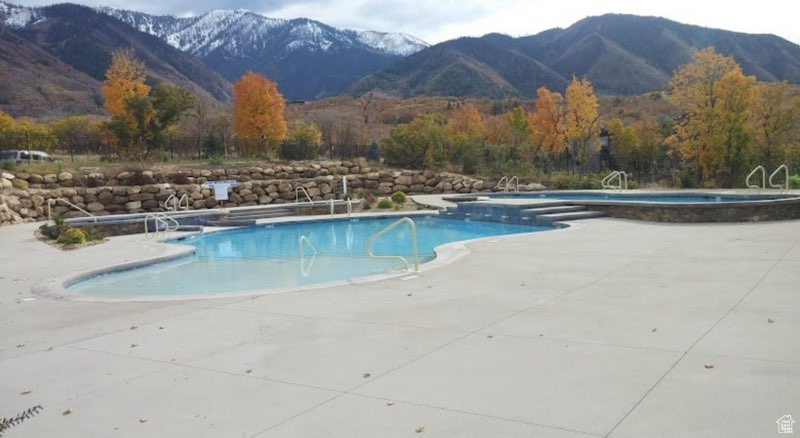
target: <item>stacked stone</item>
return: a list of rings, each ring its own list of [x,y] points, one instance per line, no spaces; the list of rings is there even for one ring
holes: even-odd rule
[[[268,164],[263,167],[204,169],[191,169],[176,171],[153,171],[91,172],[79,175],[63,172],[56,174],[40,174],[4,172],[0,176],[0,224],[5,224],[46,220],[49,206],[64,217],[78,217],[84,214],[63,202],[54,202],[60,198],[95,215],[165,211],[166,200],[173,195],[179,199],[186,195],[191,209],[250,206],[295,202],[297,188],[302,187],[314,201],[343,198],[342,176],[346,178],[349,193],[362,189],[373,195],[384,196],[400,191],[410,194],[468,193],[497,191],[496,182],[445,172],[377,169],[364,163],[337,162],[281,164]],[[235,180],[238,184],[232,188],[227,201],[216,201],[212,189],[202,187],[206,181]],[[537,190],[543,187],[537,185],[521,186],[521,190]],[[305,195],[301,193],[300,199],[305,201]]]

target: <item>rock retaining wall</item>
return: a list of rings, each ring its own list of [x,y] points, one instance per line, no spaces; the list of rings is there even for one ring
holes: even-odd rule
[[[339,199],[343,197],[342,175],[346,178],[349,193],[359,194],[361,189],[373,196],[386,196],[398,191],[410,194],[468,193],[497,191],[497,181],[443,172],[380,169],[355,163],[341,162],[323,162],[287,165],[269,164],[262,167],[178,170],[180,171],[127,171],[108,173],[93,171],[76,174],[65,172],[44,175],[18,172],[3,172],[0,176],[0,225],[47,220],[48,203],[63,199],[95,215],[164,211],[164,203],[171,195],[188,197],[190,209],[250,206],[294,202],[296,189],[302,186],[313,200]],[[236,180],[239,184],[231,189],[228,201],[216,202],[212,189],[202,187],[207,181]],[[55,202],[51,208],[66,218],[85,215],[62,202]],[[537,190],[543,187],[537,184],[520,185],[520,190]]]

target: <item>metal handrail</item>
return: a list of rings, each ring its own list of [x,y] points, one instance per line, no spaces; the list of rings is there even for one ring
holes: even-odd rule
[[[508,182],[508,178],[505,176],[504,176],[498,181],[497,186],[499,188],[501,188],[505,190],[503,191],[507,191]],[[504,180],[506,184],[504,186],[503,184]]]
[[[769,186],[772,188],[778,188],[784,190],[789,190],[789,170],[787,165],[782,164],[770,175],[769,180]],[[785,186],[778,184],[777,185],[773,183],[773,178],[780,173],[781,170],[783,170],[785,175]]]
[[[47,203],[48,211],[48,220],[52,220],[52,213],[51,206],[59,201],[63,202],[89,216],[93,218],[93,222],[97,222],[97,216],[92,214],[80,207],[65,199],[61,198],[50,198]]]
[[[351,216],[352,212],[352,200],[349,198],[346,199],[347,205],[347,215],[350,216]]]
[[[612,189],[627,190],[628,186],[627,173],[623,171],[613,171],[601,180],[601,185],[603,189]],[[619,184],[614,185],[610,182],[617,178]]]
[[[747,175],[745,183],[747,188],[763,189],[766,188],[766,171],[764,166],[760,165],[755,168]],[[762,181],[761,186],[755,185],[750,183],[750,178],[759,171],[761,171],[762,177]]]
[[[168,198],[164,201],[163,207],[168,210],[172,211],[176,211],[175,202],[176,197],[174,194],[170,194]],[[168,206],[170,201],[174,201],[172,203],[172,207]]]
[[[189,204],[189,199],[187,194],[183,194],[180,198],[177,198],[175,194],[171,194],[164,202],[164,208],[169,211],[188,210],[190,209]],[[182,205],[185,199],[185,209]],[[169,205],[170,201],[172,201],[172,206]]]
[[[412,248],[414,260],[414,268],[415,272],[419,272],[419,260],[417,240],[417,229],[415,223],[409,217],[404,217],[389,225],[372,236],[366,241],[365,248],[368,255],[373,258],[386,259],[400,259],[404,264],[405,270],[409,270],[409,264],[405,257],[401,256],[381,256],[373,254],[371,248],[373,242],[378,238],[384,235],[398,226],[405,223],[411,227],[412,231]]]
[[[300,235],[298,243],[299,247],[300,261],[301,275],[305,277],[308,276],[313,265],[314,261],[316,257],[319,252],[317,249],[305,235]],[[304,246],[304,242],[313,250],[313,254],[308,265],[305,265]]]
[[[312,198],[310,196],[308,192],[305,187],[301,186],[297,186],[295,190],[296,203],[299,203],[299,193],[301,192],[305,195],[309,202],[309,203],[313,204],[314,202]]]
[[[506,192],[507,192],[513,181],[514,185],[514,190],[515,192],[519,192],[519,178],[516,176],[514,176],[507,182],[506,187]]]
[[[160,213],[154,213],[146,215],[144,219],[145,238],[149,238],[150,236],[148,221],[153,220],[155,226],[155,230],[153,234],[153,238],[158,238],[160,232],[164,237],[168,231],[177,231],[180,225],[178,221],[162,212]],[[174,228],[172,230],[168,221],[172,222],[174,224]],[[159,226],[159,224],[163,224],[163,231]]]

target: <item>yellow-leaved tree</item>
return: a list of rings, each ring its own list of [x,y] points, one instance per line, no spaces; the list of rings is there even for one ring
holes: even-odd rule
[[[151,88],[145,84],[146,71],[143,63],[136,59],[131,49],[122,49],[112,52],[112,63],[105,73],[105,80],[101,88],[101,92],[104,98],[104,109],[113,116],[131,119],[132,117],[126,103],[127,98],[138,96],[147,96]]]
[[[579,162],[582,172],[587,169],[590,157],[600,149],[598,140],[599,130],[598,100],[588,79],[579,79],[573,76],[572,82],[568,86],[566,90],[567,107],[565,117],[565,130],[571,156]]]
[[[448,145],[448,158],[461,163],[463,172],[473,174],[477,172],[481,152],[486,134],[486,130],[482,116],[474,104],[469,103],[454,111],[448,119],[445,126],[445,133]]]
[[[552,92],[545,87],[538,87],[537,92],[537,99],[535,103],[535,112],[529,115],[529,122],[531,129],[531,143],[534,149],[534,156],[538,156],[541,150],[548,161],[554,160],[565,151],[567,142],[564,122],[563,99],[560,93]]]
[[[753,130],[753,141],[755,161],[763,165],[770,170],[788,161],[790,152],[800,146],[800,96],[792,96],[788,83],[784,82],[769,84],[761,84],[757,86],[751,109]]]
[[[694,53],[692,62],[677,68],[670,82],[675,102],[686,114],[685,119],[677,125],[675,134],[669,139],[684,159],[694,164],[698,180],[707,184],[719,178],[726,185],[733,186],[741,176],[747,162],[747,155],[752,136],[749,120],[749,107],[752,102],[755,77],[745,76],[733,57],[725,56],[716,52],[712,46]]]
[[[237,135],[246,139],[248,147],[245,153],[251,155],[261,153],[269,153],[275,156],[281,143],[286,137],[288,129],[284,114],[285,100],[277,88],[277,84],[264,76],[249,71],[234,83],[233,122],[233,130]]]

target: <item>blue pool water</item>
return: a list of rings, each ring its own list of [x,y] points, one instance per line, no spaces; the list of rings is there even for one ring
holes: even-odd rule
[[[176,242],[194,246],[196,250],[194,255],[141,268],[98,276],[72,285],[68,289],[84,295],[99,297],[137,297],[218,294],[226,292],[292,287],[351,279],[402,268],[402,261],[395,259],[374,259],[366,256],[365,245],[368,238],[398,219],[399,218],[355,219],[279,224],[194,236]],[[483,237],[548,230],[553,228],[486,222],[469,222],[422,216],[413,218],[417,227],[420,262],[431,261],[435,256],[434,247],[447,243]],[[401,225],[374,242],[372,248],[375,255],[403,255],[412,263],[411,237],[410,227]],[[304,235],[318,251],[316,255],[309,245],[304,246],[304,257],[300,257],[299,237]]]
[[[673,193],[655,194],[631,194],[600,192],[595,193],[585,192],[569,192],[565,193],[554,192],[550,193],[492,194],[491,198],[534,199],[545,199],[587,201],[616,201],[662,203],[714,203],[737,202],[771,199],[775,198],[770,196],[719,195],[691,194],[686,195]]]

